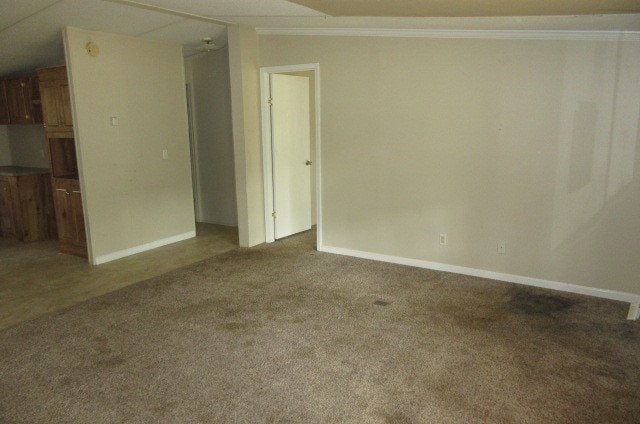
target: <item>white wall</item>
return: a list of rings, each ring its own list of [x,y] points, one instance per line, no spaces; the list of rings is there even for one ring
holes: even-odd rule
[[[234,25],[228,28],[228,37],[231,91],[233,136],[234,140],[234,160],[238,222],[239,244],[243,247],[250,247],[265,241],[264,205],[260,125],[258,39],[254,28]]]
[[[7,166],[12,165],[11,150],[11,146],[9,137],[8,132],[8,125],[0,125],[0,166]]]
[[[31,125],[11,125],[7,126],[7,132],[9,137],[11,149],[12,165],[19,166],[42,168],[49,168],[48,150],[46,145],[44,125],[33,124]]]
[[[74,108],[74,121],[83,199],[90,238],[90,254],[96,263],[195,235],[185,90],[184,62],[180,45],[71,28],[67,28],[65,38],[67,61]],[[85,46],[88,41],[96,43],[101,51],[95,58],[87,54]],[[110,117],[119,117],[119,126],[110,126]],[[168,159],[163,161],[162,150],[168,150]]]
[[[196,141],[198,162],[198,177],[199,221],[237,227],[237,221],[234,174],[233,144],[228,49],[222,49],[187,59],[192,93],[194,132]]]
[[[640,106],[640,42],[382,38],[354,37],[260,36],[260,67],[320,62],[321,71],[322,121],[323,235],[326,246],[427,261],[599,288],[639,294],[640,259],[640,143],[638,133]],[[496,245],[505,240],[508,253],[497,254]],[[440,233],[448,234],[448,246],[439,245]]]

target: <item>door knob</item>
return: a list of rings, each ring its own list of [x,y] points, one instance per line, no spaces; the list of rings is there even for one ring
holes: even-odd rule
[[[310,166],[312,163],[312,161],[310,160],[308,160],[304,163],[308,166]]]

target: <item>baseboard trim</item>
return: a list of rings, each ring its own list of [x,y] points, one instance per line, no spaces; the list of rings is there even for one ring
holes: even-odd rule
[[[177,235],[129,248],[104,255],[99,256],[94,258],[92,264],[94,265],[98,265],[102,264],[125,257],[167,245],[192,238],[196,236],[196,231],[191,231],[189,232]]]
[[[237,229],[238,225],[237,222],[233,223],[230,223],[225,221],[209,220],[205,220],[201,219],[196,221],[196,224],[200,223],[207,224],[217,225],[227,227],[236,227]]]
[[[317,249],[323,252],[391,263],[460,274],[491,279],[525,285],[585,295],[631,303],[640,303],[640,295],[610,290],[595,288],[573,284],[503,273],[485,270],[414,259],[369,252],[342,248],[323,245]]]

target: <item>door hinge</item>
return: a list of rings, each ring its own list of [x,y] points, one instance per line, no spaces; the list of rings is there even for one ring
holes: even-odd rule
[[[273,98],[269,98],[268,100],[268,104],[271,105],[273,105]]]
[[[275,219],[276,215],[276,212],[274,212],[276,211],[272,212],[272,217],[274,217]]]

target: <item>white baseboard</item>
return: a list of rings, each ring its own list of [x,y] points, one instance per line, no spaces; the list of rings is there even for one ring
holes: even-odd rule
[[[93,265],[98,265],[102,264],[125,257],[177,242],[192,238],[196,236],[196,231],[191,231],[189,232],[177,235],[151,242],[100,256],[94,258],[92,262]]]
[[[595,288],[573,284],[497,272],[421,260],[348,249],[323,245],[318,247],[318,251],[385,262],[460,274],[491,279],[525,285],[538,287],[573,293],[632,303],[640,303],[640,295],[610,290]]]
[[[224,226],[229,227],[238,227],[238,222],[219,220],[201,219],[196,221],[196,223],[200,223],[216,225]]]
[[[638,320],[640,317],[640,304],[638,303],[631,303],[630,308],[627,319],[630,320]]]

